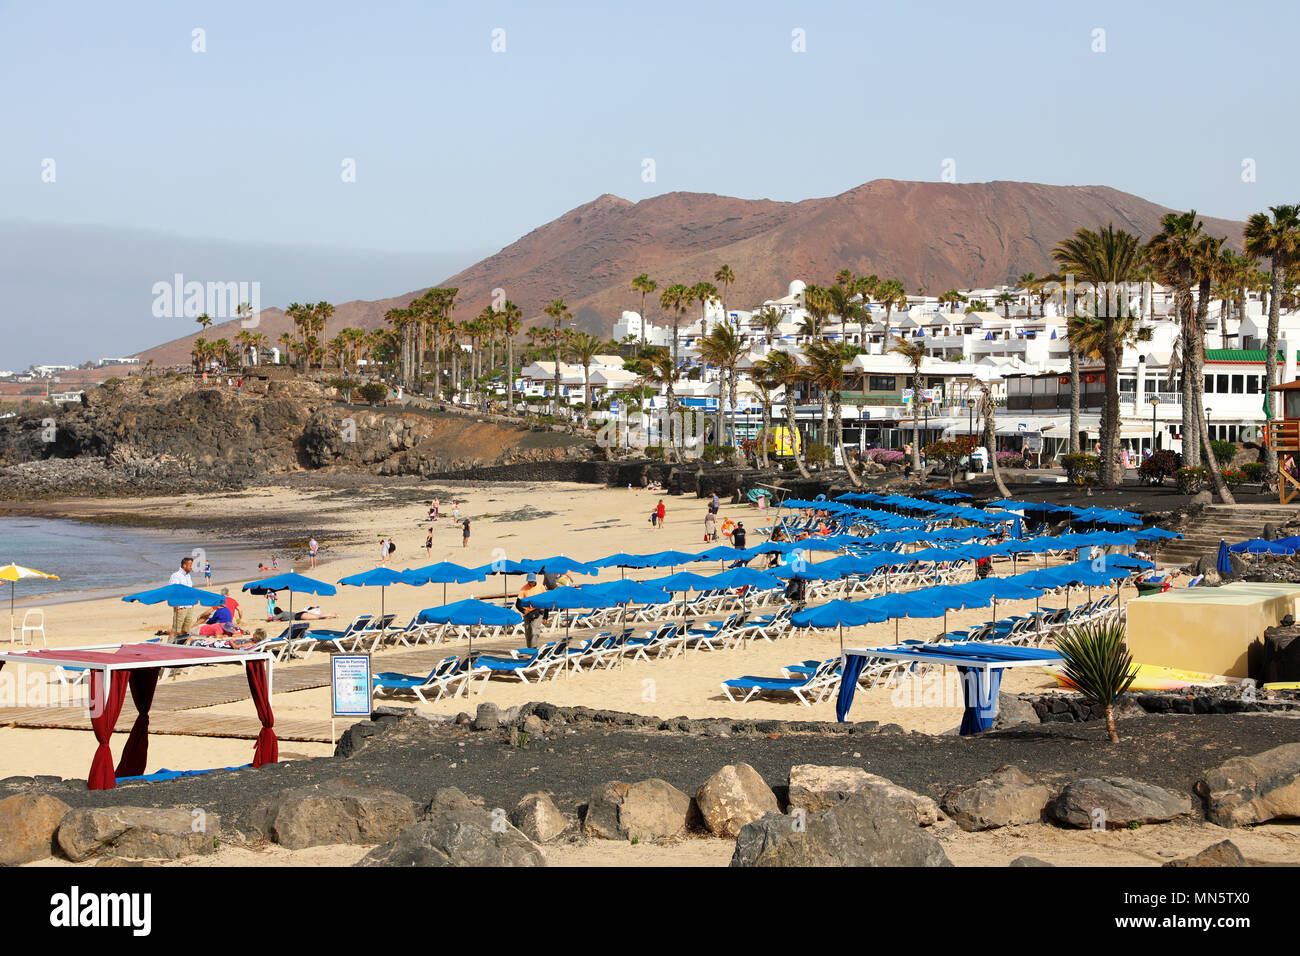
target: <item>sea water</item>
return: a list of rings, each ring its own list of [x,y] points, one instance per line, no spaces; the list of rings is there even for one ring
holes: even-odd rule
[[[190,576],[195,587],[204,588],[203,566],[205,560],[212,565],[212,584],[252,580],[260,576],[256,566],[259,560],[270,562],[270,552],[259,552],[245,543],[216,540],[194,531],[156,531],[40,517],[0,517],[0,566],[11,563],[57,575],[59,580],[33,578],[17,581],[15,595],[19,605],[37,599],[71,600],[128,593],[166,585],[185,555],[196,557]],[[0,597],[6,605],[9,598],[7,582],[0,582]],[[281,570],[288,570],[284,555],[280,555]]]

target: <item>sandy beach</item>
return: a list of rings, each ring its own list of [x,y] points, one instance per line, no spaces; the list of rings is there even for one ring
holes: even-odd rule
[[[118,503],[118,512],[145,516],[154,524],[191,519],[248,529],[322,526],[334,531],[319,536],[321,551],[315,576],[329,582],[377,566],[380,537],[391,537],[397,548],[388,565],[400,569],[445,560],[476,567],[498,558],[542,558],[558,554],[589,561],[617,551],[703,550],[705,500],[664,496],[668,516],[664,528],[652,528],[647,519],[660,494],[577,484],[529,483],[417,486],[411,483],[379,487],[362,496],[278,487],[207,498],[160,498]],[[456,714],[489,700],[505,707],[533,700],[666,716],[835,720],[832,699],[806,708],[793,701],[756,699],[744,704],[729,702],[719,688],[722,680],[745,675],[780,675],[782,666],[839,655],[839,634],[813,631],[803,636],[718,652],[690,652],[677,657],[525,684],[512,678],[495,678],[473,696],[417,705],[427,711]],[[166,607],[127,604],[115,597],[55,604],[47,609],[47,633],[50,647],[146,640],[170,624]],[[850,716],[930,733],[955,731],[963,711],[954,674],[944,683],[934,680],[858,694]],[[0,775],[31,774],[84,775],[95,747],[90,731],[0,728]],[[148,771],[199,769],[243,763],[252,745],[240,739],[154,735]],[[844,631],[846,646],[931,636],[942,627],[941,619],[909,619]],[[379,589],[342,586],[328,599],[296,598],[296,608],[316,600],[342,624],[358,613],[379,611]],[[330,719],[329,689],[323,687],[274,696],[276,718]],[[443,604],[443,585],[386,588],[383,604],[402,621],[423,608]],[[278,634],[284,624],[264,622],[264,598],[239,593],[237,583],[261,577],[254,562],[231,586],[248,623]],[[498,575],[483,582],[446,586],[447,601],[471,597],[500,601],[504,582]],[[1050,677],[1035,669],[1010,672],[1003,686],[1010,693],[1055,687]],[[754,508],[723,503],[722,516],[744,521],[753,542],[772,517]],[[442,501],[431,554],[425,554],[428,500],[435,495]],[[59,503],[61,515],[105,514],[104,501]],[[287,742],[286,751],[312,757],[333,752],[327,743]],[[950,613],[949,628],[987,621],[990,609]],[[207,709],[209,713],[254,717],[251,699]],[[451,514],[455,499],[473,529],[467,547]],[[278,674],[327,660],[324,650],[307,659],[275,665]],[[280,569],[312,574],[306,555],[280,560]],[[1034,602],[998,602],[999,617],[1032,609]],[[178,679],[192,680],[233,673],[234,668],[205,668]],[[385,658],[406,650],[380,649],[371,669],[386,671]],[[578,577],[582,583],[619,579],[619,569],[606,569],[598,578]],[[466,652],[462,641],[440,646],[443,655]],[[662,576],[667,570],[627,571],[629,578]],[[130,728],[119,724],[113,745],[116,753]],[[511,598],[524,581],[514,575],[508,581]],[[691,566],[704,574],[721,568],[721,563]],[[258,553],[256,534],[245,540],[251,556]],[[491,646],[519,646],[518,639]]]

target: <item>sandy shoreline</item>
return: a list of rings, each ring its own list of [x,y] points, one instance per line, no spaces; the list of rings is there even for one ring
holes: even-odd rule
[[[704,500],[663,496],[668,510],[666,527],[652,530],[646,517],[661,496],[656,493],[561,483],[438,483],[443,515],[435,524],[433,554],[426,554],[427,486],[394,480],[356,493],[277,487],[209,497],[169,497],[123,502],[119,513],[181,523],[192,516],[250,530],[271,524],[334,529],[320,534],[321,554],[316,575],[330,581],[377,566],[379,537],[391,535],[398,548],[390,565],[400,569],[446,560],[477,567],[497,558],[540,558],[560,554],[587,561],[618,551],[703,550]],[[479,695],[420,707],[452,714],[489,700],[504,706],[538,699],[648,714],[834,720],[831,701],[808,707],[777,701],[728,702],[721,692],[720,681],[747,674],[780,674],[781,666],[839,654],[838,635],[830,631],[723,652],[687,654],[673,659],[549,680],[540,685],[493,679]],[[46,619],[50,647],[147,639],[169,623],[167,608],[128,605],[111,596],[51,605]],[[906,728],[941,734],[960,722],[960,695],[928,687],[946,700],[919,706],[921,687],[898,707],[899,692],[881,690],[860,694],[851,718],[899,723]],[[10,729],[0,757],[0,775],[50,773],[79,776],[94,749],[90,734],[64,758],[61,747],[45,746],[49,731]],[[329,719],[327,688],[276,695],[273,704],[278,718]],[[396,586],[386,589],[384,604],[403,621],[418,610],[443,603],[442,585],[419,588]],[[336,597],[315,600],[344,621],[359,613],[378,611],[380,596],[376,589],[341,586]],[[192,743],[165,765],[174,770],[230,765],[213,738],[179,738]],[[484,582],[447,586],[447,601],[474,596],[499,602],[506,581],[492,575]],[[745,521],[753,541],[772,517],[749,507],[724,504],[721,514]],[[95,499],[61,501],[58,510],[65,517],[109,513],[109,504]],[[849,645],[893,640],[894,625],[877,625],[844,634]],[[1053,682],[1039,671],[1011,674],[1005,689],[1012,691],[1051,687]],[[932,635],[941,628],[941,620],[903,620],[898,632],[902,638]],[[461,500],[460,512],[471,519],[471,540],[463,548],[459,525],[450,518],[453,497]],[[241,593],[231,585],[248,619],[264,616],[264,599]],[[986,621],[988,610],[949,614],[950,628]],[[210,709],[211,714],[252,715],[251,700]],[[1018,613],[1033,602],[999,602],[999,614]],[[311,573],[306,559],[280,562],[280,569]],[[372,669],[384,671],[388,650],[379,651]],[[591,581],[618,579],[620,571],[610,568]],[[629,571],[629,577],[648,578],[666,571]],[[508,580],[511,596],[523,584],[521,577]],[[694,568],[708,574],[722,565],[700,564]],[[463,654],[463,642],[438,651]],[[255,621],[273,634],[284,626]],[[302,665],[294,662],[277,665],[278,673]],[[193,677],[216,676],[215,667]],[[314,757],[320,745],[303,745]],[[318,652],[307,664],[326,659]]]

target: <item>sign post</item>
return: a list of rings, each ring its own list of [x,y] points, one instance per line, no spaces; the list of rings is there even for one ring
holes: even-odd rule
[[[335,721],[338,716],[348,717],[369,718],[372,711],[372,684],[370,668],[371,660],[369,655],[355,655],[333,654],[331,658],[332,713],[331,726],[332,743],[336,741]]]

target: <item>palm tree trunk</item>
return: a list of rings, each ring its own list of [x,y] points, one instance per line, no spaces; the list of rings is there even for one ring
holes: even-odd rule
[[[760,437],[761,461],[764,469],[768,468],[770,463],[768,448],[769,435],[771,430],[771,405],[770,398],[764,392],[762,412],[762,433]]]
[[[1072,345],[1069,349],[1069,364],[1071,385],[1069,450],[1071,454],[1077,454],[1081,452],[1080,437],[1080,412],[1081,408],[1079,358],[1078,352]]]
[[[506,342],[507,372],[505,377],[506,393],[506,405],[507,413],[513,413],[513,338],[507,333]]]
[[[1105,429],[1103,449],[1103,467],[1101,472],[1106,488],[1118,488],[1122,483],[1122,473],[1119,460],[1120,428],[1120,411],[1118,385],[1119,359],[1119,343],[1114,341],[1113,324],[1108,331],[1108,341],[1104,350],[1103,362],[1105,379]]]
[[[853,468],[844,443],[844,437],[842,413],[842,404],[838,398],[839,392],[835,391],[837,397],[834,403],[834,413],[835,417],[837,441],[845,471],[851,483],[855,488],[863,485]]]
[[[1010,493],[1002,479],[997,457],[996,440],[995,415],[990,394],[986,393],[982,397],[982,401],[984,416],[984,444],[989,458],[995,485],[1001,495],[1005,498],[1010,498]]]
[[[1196,350],[1195,331],[1189,294],[1180,292],[1177,296],[1181,327],[1182,398],[1181,425],[1183,438],[1182,463],[1184,467],[1194,467],[1200,465],[1201,455],[1200,437],[1197,422],[1197,406],[1203,399],[1203,381],[1197,382],[1193,354]]]
[[[1118,743],[1119,739],[1116,726],[1113,706],[1109,704],[1105,707],[1105,716],[1108,734],[1111,742]]]
[[[921,469],[920,456],[920,412],[918,391],[914,384],[913,391],[913,428],[912,457],[913,473],[919,475]]]
[[[806,466],[803,453],[804,443],[801,439],[797,430],[792,386],[786,384],[785,409],[789,438],[797,467],[803,479],[812,477]]]
[[[1276,355],[1278,347],[1280,312],[1280,301],[1282,290],[1283,271],[1275,260],[1271,263],[1270,276],[1270,286],[1265,356],[1265,389],[1267,400],[1272,408],[1273,394],[1269,389],[1277,383],[1277,368]],[[1277,453],[1270,443],[1265,450],[1265,463],[1269,473],[1276,473],[1278,466]]]

